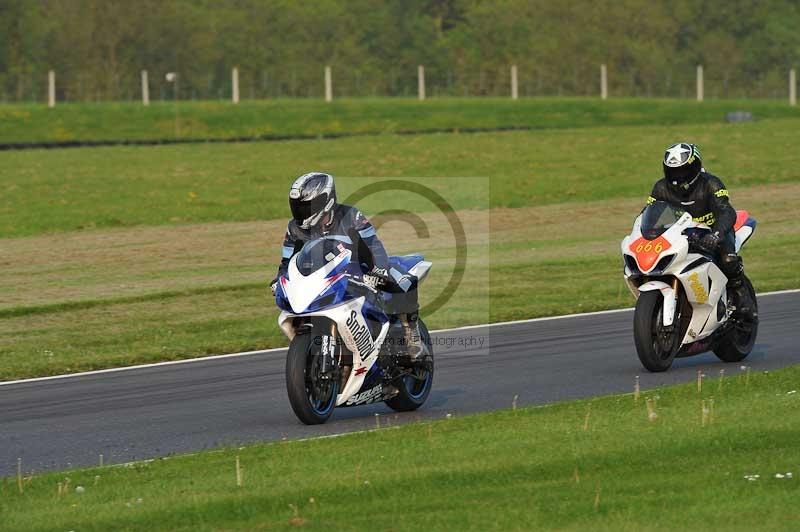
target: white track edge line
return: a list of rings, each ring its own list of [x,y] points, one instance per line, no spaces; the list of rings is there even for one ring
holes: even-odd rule
[[[126,371],[191,363],[205,361],[210,361],[264,354],[284,350],[288,347],[277,347],[268,349],[216,355],[153,363],[104,369],[34,378],[0,382],[0,387],[18,384],[38,382]],[[612,314],[632,311],[632,307],[620,309],[614,309],[554,316],[472,325],[430,331],[434,334],[475,329],[530,323]],[[788,289],[757,294],[758,297],[796,293],[800,293],[800,289]]]
[[[0,386],[44,381],[110,373],[174,365],[184,364],[207,360],[211,361],[231,358],[235,358],[285,350],[287,347],[280,347],[261,350],[259,350],[192,358],[161,362],[111,368],[81,372],[40,377],[34,378],[0,382]]]

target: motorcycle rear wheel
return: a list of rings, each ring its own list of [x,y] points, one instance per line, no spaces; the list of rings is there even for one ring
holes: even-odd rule
[[[338,383],[336,378],[323,379],[319,372],[319,365],[321,360],[319,342],[314,341],[317,337],[314,333],[296,335],[292,340],[288,349],[286,365],[286,380],[288,396],[292,409],[300,421],[308,425],[321,424],[326,422],[330,417],[335,407],[338,390]]]
[[[634,318],[634,337],[637,354],[643,366],[651,372],[663,372],[671,367],[677,351],[674,340],[665,345],[661,337],[664,333],[662,317],[663,297],[659,291],[648,291],[640,294],[635,307]],[[679,326],[676,321],[673,326]]]
[[[414,411],[422,406],[430,393],[432,385],[434,372],[433,357],[433,348],[429,332],[423,321],[420,318],[419,323],[420,334],[423,345],[430,357],[430,369],[419,367],[412,368],[412,375],[403,377],[397,384],[398,390],[398,394],[384,402],[393,410],[400,412]]]
[[[749,279],[745,276],[744,281],[744,285],[749,292],[754,306],[754,318],[752,322],[742,322],[736,321],[730,329],[719,342],[713,351],[718,358],[725,362],[739,362],[748,356],[754,346],[757,337],[758,327],[758,309],[755,291]]]

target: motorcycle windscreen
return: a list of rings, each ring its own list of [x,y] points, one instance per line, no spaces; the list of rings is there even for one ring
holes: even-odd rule
[[[669,203],[661,201],[656,201],[646,207],[642,214],[640,229],[643,237],[648,240],[654,240],[660,236],[677,222],[683,215],[685,211],[674,207]]]
[[[316,271],[324,267],[330,262],[340,255],[345,249],[349,249],[350,245],[350,239],[343,237],[338,237],[330,236],[313,240],[306,243],[298,254],[296,261],[298,270],[302,275],[307,276]]]

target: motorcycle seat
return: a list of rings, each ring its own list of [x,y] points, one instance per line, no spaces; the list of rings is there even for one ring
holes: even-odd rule
[[[756,220],[749,215],[748,211],[744,210],[738,210],[735,224],[733,229],[735,237],[735,251],[738,253],[745,243],[752,235],[756,227]]]

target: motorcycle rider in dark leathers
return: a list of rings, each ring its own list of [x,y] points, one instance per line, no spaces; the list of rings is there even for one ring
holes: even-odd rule
[[[711,232],[704,236],[699,245],[714,255],[721,269],[728,279],[728,286],[735,312],[742,317],[752,319],[754,315],[753,303],[748,290],[744,284],[744,269],[741,257],[736,253],[734,226],[737,215],[730,203],[728,190],[719,178],[705,171],[698,146],[690,143],[682,142],[669,146],[664,154],[663,164],[664,178],[656,182],[648,199],[648,204],[658,201],[664,201],[691,214],[695,222],[703,223],[711,227]]]
[[[421,357],[423,351],[418,322],[418,279],[398,265],[390,265],[386,250],[378,238],[374,227],[360,210],[355,207],[337,203],[334,176],[325,173],[312,172],[300,176],[293,182],[289,194],[289,203],[293,218],[289,221],[282,249],[282,257],[277,276],[271,283],[273,294],[279,277],[286,274],[290,260],[303,246],[307,241],[330,235],[348,237],[352,243],[354,262],[363,265],[365,280],[370,281],[380,290],[392,294],[386,299],[388,313],[398,316],[404,328],[407,350],[410,360],[415,361]]]

